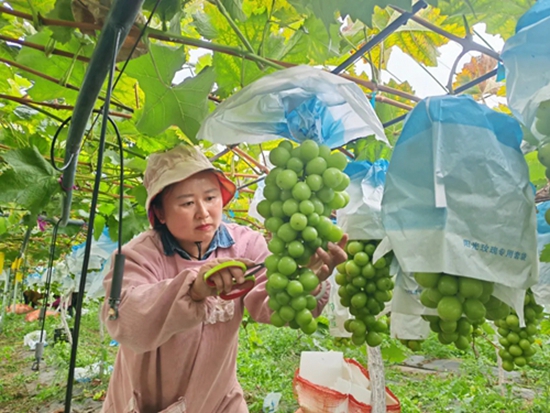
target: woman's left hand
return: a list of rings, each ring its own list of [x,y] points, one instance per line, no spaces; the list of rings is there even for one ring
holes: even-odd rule
[[[326,280],[332,273],[335,267],[347,260],[347,253],[343,250],[348,240],[348,235],[345,233],[341,240],[337,244],[330,242],[328,244],[328,251],[323,250],[322,248],[318,248],[317,250],[310,260],[308,266],[318,277],[320,281]]]

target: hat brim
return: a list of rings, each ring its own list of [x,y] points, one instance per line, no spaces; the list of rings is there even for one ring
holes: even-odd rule
[[[209,169],[205,169],[201,171],[198,171],[189,177],[178,180],[174,180],[173,182],[167,182],[165,187],[161,189],[153,196],[150,199],[147,206],[148,210],[147,213],[148,217],[151,227],[154,227],[155,221],[155,216],[154,211],[151,205],[153,201],[162,191],[166,186],[174,184],[190,178],[198,173],[206,171],[210,171],[214,173],[220,185],[222,200],[223,207],[225,207],[233,198],[236,192],[237,188],[235,184],[225,176],[223,172],[214,168]]]

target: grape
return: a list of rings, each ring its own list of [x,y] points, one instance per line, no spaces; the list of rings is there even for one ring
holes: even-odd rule
[[[393,287],[394,285],[389,274],[389,267],[393,255],[389,253],[372,265],[371,256],[379,242],[375,240],[350,240],[345,247],[349,259],[338,266],[335,281],[340,286],[338,292],[341,304],[348,308],[353,317],[345,327],[348,332],[352,333],[351,341],[358,346],[366,342],[371,347],[379,346],[382,341],[382,335],[388,332],[388,324],[381,319],[377,320],[376,316],[384,309],[385,303],[391,300]]]
[[[478,326],[484,323],[486,318],[490,319],[496,315],[507,315],[506,310],[507,306],[492,296],[494,284],[472,278],[441,273],[431,273],[419,272],[414,274],[414,278],[423,289],[420,295],[420,302],[426,307],[436,311],[438,315],[422,316],[429,324],[431,330],[438,334],[438,338],[441,343],[447,345],[454,344],[457,349],[462,350],[468,349],[474,335],[478,334]]]
[[[421,350],[422,344],[425,341],[423,340],[400,340],[401,343],[408,348],[413,351],[416,352]]]
[[[516,313],[512,312],[504,317],[495,320],[495,325],[498,327],[497,332],[499,336],[499,344],[503,347],[499,350],[499,354],[503,361],[503,368],[508,371],[512,371],[517,367],[522,367],[529,363],[530,359],[536,353],[536,348],[533,344],[535,340],[535,336],[539,333],[539,321],[543,314],[542,307],[537,304],[530,288],[526,293],[524,305],[524,311],[526,327],[519,327],[519,319]],[[493,299],[492,308],[497,308],[497,303]]]
[[[313,317],[312,312],[317,306],[317,301],[311,293],[316,290],[319,284],[319,278],[306,267],[317,248],[326,247],[328,242],[338,242],[343,236],[343,231],[329,218],[334,210],[343,208],[349,201],[349,196],[345,191],[351,179],[343,172],[347,164],[347,157],[339,152],[332,153],[328,146],[318,144],[310,139],[295,147],[290,141],[282,141],[279,146],[270,152],[269,159],[275,166],[266,177],[263,194],[266,199],[260,202],[257,209],[260,215],[265,219],[264,226],[272,235],[267,247],[272,254],[265,259],[268,279],[266,287],[269,297],[268,305],[273,312],[271,319],[272,324],[278,327],[288,326],[295,329],[300,329],[306,334],[311,334],[317,330],[317,322]],[[370,256],[365,253],[356,259],[361,263],[370,261]],[[361,288],[362,282],[357,282],[350,287]],[[370,340],[374,342],[378,341],[378,336],[371,336]]]

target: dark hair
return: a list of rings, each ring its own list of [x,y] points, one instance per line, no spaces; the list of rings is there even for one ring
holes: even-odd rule
[[[156,214],[155,209],[163,209],[163,196],[171,190],[174,184],[170,184],[163,188],[161,192],[155,196],[151,202],[150,207],[152,210],[154,222],[153,228],[158,230],[163,228],[166,224],[161,223]]]

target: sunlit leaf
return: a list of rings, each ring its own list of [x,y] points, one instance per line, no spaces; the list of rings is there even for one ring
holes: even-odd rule
[[[501,35],[505,40],[514,34],[517,20],[531,7],[535,4],[536,0],[500,0],[497,8],[494,0],[469,0],[470,5],[465,1],[461,0],[459,1],[439,2],[438,6],[443,14],[450,16],[455,23],[460,23],[465,16],[468,20],[470,27],[479,22],[485,23],[487,27],[487,33]]]
[[[456,74],[456,79],[452,87],[455,89],[476,79],[496,68],[497,64],[496,60],[486,55],[473,56],[470,61],[464,65],[460,73]],[[500,87],[500,83],[496,82],[495,78],[491,78],[472,87],[463,92],[464,93],[472,95],[476,100],[483,96],[490,94],[496,94]]]
[[[162,132],[170,126],[174,125],[179,127],[190,139],[194,139],[202,120],[207,115],[207,97],[214,81],[214,72],[208,68],[195,77],[187,79],[178,85],[173,86],[172,81],[174,74],[183,64],[182,48],[176,49],[152,44],[148,54],[131,61],[127,70],[127,74],[137,79],[141,88],[145,94],[145,104],[140,117],[136,125],[139,131],[152,136]]]

